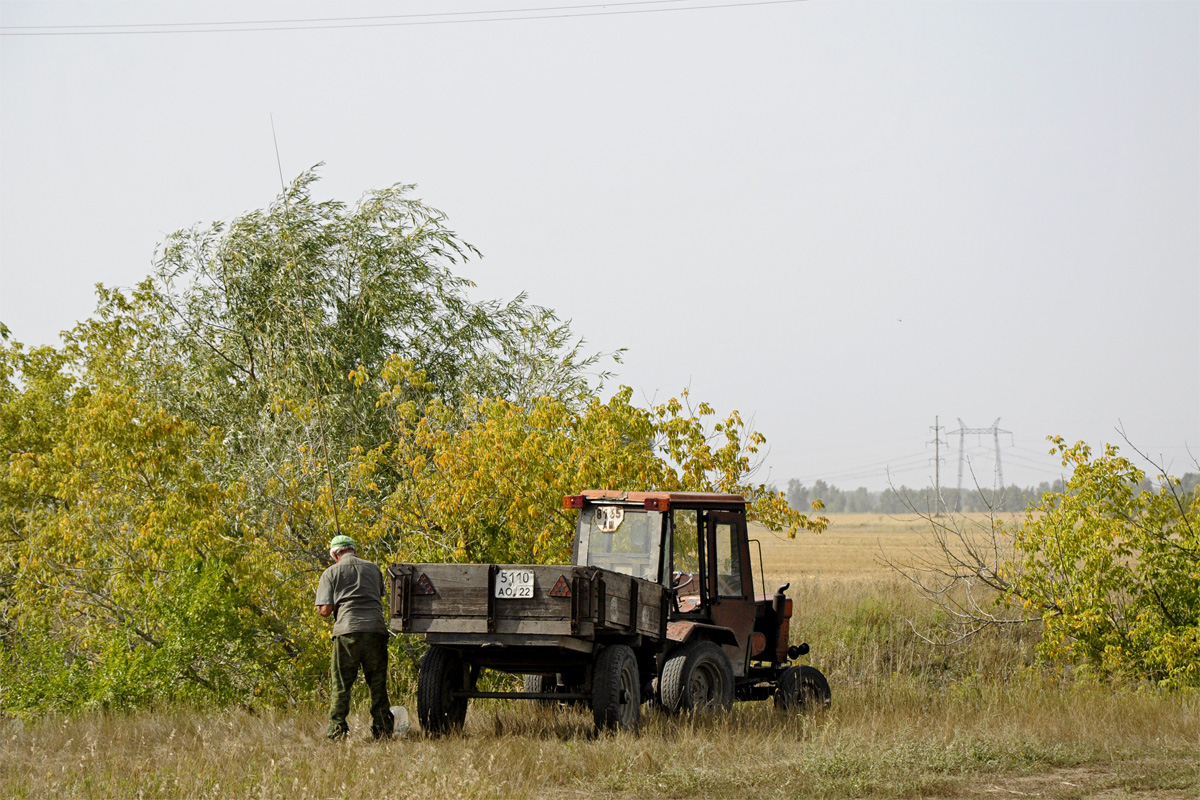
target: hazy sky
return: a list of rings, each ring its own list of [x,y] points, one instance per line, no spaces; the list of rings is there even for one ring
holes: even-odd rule
[[[286,178],[323,161],[317,195],[353,201],[368,189],[408,182],[484,255],[464,268],[482,298],[528,297],[569,319],[595,350],[629,348],[617,378],[649,402],[691,387],[692,396],[752,418],[771,446],[762,476],[869,486],[931,483],[934,415],[949,429],[1000,425],[1005,482],[1036,483],[1060,474],[1043,437],[1113,441],[1120,423],[1134,442],[1183,473],[1200,448],[1200,2],[747,3],[743,0],[592,4],[556,0],[302,3],[5,2],[0,5],[0,314],[20,342],[47,343],[94,309],[93,283],[128,287],[148,274],[156,245],[171,231],[266,206],[280,190],[270,114]],[[325,22],[369,27],[174,33],[156,27],[21,28],[39,26],[236,22],[536,8],[548,19],[481,21],[486,15]],[[983,484],[992,483],[991,440],[966,439]],[[943,482],[954,484],[959,437],[945,435]]]

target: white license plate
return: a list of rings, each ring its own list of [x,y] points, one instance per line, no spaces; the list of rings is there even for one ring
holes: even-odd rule
[[[534,574],[532,570],[509,569],[500,569],[496,575],[494,594],[495,598],[532,598],[534,594]]]

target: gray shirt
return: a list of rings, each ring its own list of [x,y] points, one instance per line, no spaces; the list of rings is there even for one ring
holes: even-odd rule
[[[388,632],[382,608],[382,598],[385,592],[383,575],[379,567],[373,563],[359,558],[353,553],[346,553],[339,560],[324,571],[319,582],[316,597],[316,605],[334,605],[335,622],[331,636],[364,632]]]

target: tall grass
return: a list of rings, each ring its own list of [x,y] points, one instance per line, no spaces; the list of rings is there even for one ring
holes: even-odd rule
[[[835,699],[828,712],[812,716],[781,714],[770,703],[740,704],[727,716],[668,717],[645,706],[641,735],[595,735],[588,711],[495,701],[473,702],[463,735],[428,741],[416,733],[384,744],[324,742],[324,714],[316,706],[292,711],[211,711],[171,708],[125,716],[101,714],[0,722],[0,796],[125,798],[534,797],[573,798],[626,797],[820,797],[1015,796],[1084,797],[1131,794],[1180,798],[1200,796],[1200,695],[1163,692],[1144,685],[1109,685],[1046,669],[1032,661],[1036,630],[1014,628],[989,633],[967,647],[949,649],[928,647],[912,630],[932,622],[937,611],[921,604],[903,581],[876,562],[880,537],[893,536],[892,545],[913,546],[908,529],[884,521],[861,532],[848,528],[811,541],[764,543],[769,579],[791,580],[795,607],[792,639],[813,645],[810,660],[829,676]],[[366,733],[365,697],[356,696],[355,735]],[[413,711],[412,696],[399,697]]]
[[[1013,690],[994,683],[930,699],[911,681],[883,689],[848,689],[830,712],[817,718],[783,717],[764,705],[743,705],[724,717],[672,719],[651,712],[640,735],[593,736],[587,712],[492,705],[474,709],[464,735],[436,741],[417,738],[381,744],[326,744],[320,712],[252,714],[240,710],[208,714],[175,710],[124,717],[98,715],[7,726],[0,754],[0,783],[8,797],[80,796],[85,797],[533,797],[694,797],[903,796],[962,793],[984,784],[1073,775],[1081,797],[1099,788],[1195,789],[1200,783],[1196,762],[1200,710],[1193,701],[1087,686],[1066,690],[1033,674]]]

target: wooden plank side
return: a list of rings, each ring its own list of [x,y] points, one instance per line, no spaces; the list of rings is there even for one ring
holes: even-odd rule
[[[544,648],[551,647],[566,651],[590,653],[595,649],[595,643],[570,636],[534,636],[522,634],[492,634],[488,642],[509,647],[533,647]],[[481,642],[469,634],[451,633],[431,633],[428,638],[429,644],[477,648]]]
[[[630,604],[628,599],[607,595],[605,602],[604,622],[605,628],[615,628],[619,629],[628,628],[630,623]]]
[[[631,594],[631,585],[636,579],[630,576],[625,575],[608,571],[603,572],[603,580],[605,585],[606,595],[611,598],[614,597],[628,601]]]
[[[413,617],[406,632],[417,633],[455,633],[488,634],[486,617],[470,618],[420,617]]]
[[[488,608],[488,564],[413,564],[411,616],[414,621],[418,618],[441,617],[486,617]],[[435,592],[430,595],[417,594],[416,589],[421,575],[425,575]]]
[[[529,599],[520,600],[497,598],[495,602],[494,618],[498,621],[504,619],[547,619],[570,618],[570,598],[560,599],[551,597],[547,600]]]
[[[638,615],[637,626],[638,632],[658,639],[662,627],[663,595],[665,591],[661,585],[650,581],[639,581],[638,602]]]
[[[627,629],[630,624],[630,600],[633,577],[610,571],[603,571],[600,578],[603,588],[603,604],[602,613],[604,627],[610,629]]]
[[[486,603],[480,603],[476,598],[452,598],[424,597],[418,596],[412,598],[411,617],[476,617],[487,618],[487,608]]]
[[[604,611],[604,623],[606,628],[629,629],[631,622],[631,612],[630,601],[635,581],[637,588],[637,605],[635,622],[637,632],[657,638],[661,631],[662,604],[663,588],[658,583],[623,575],[605,572],[603,576],[605,592]]]
[[[494,631],[501,634],[514,634],[567,636],[571,635],[571,626],[570,619],[565,617],[556,619],[496,619]]]
[[[501,634],[572,636],[571,626],[569,618],[551,619],[499,619],[495,621],[493,631],[489,633],[486,618],[446,618],[413,618],[407,631],[413,633],[434,633],[483,634],[489,636]]]
[[[660,635],[661,628],[661,604],[639,601],[637,626],[638,632],[656,638]]]

